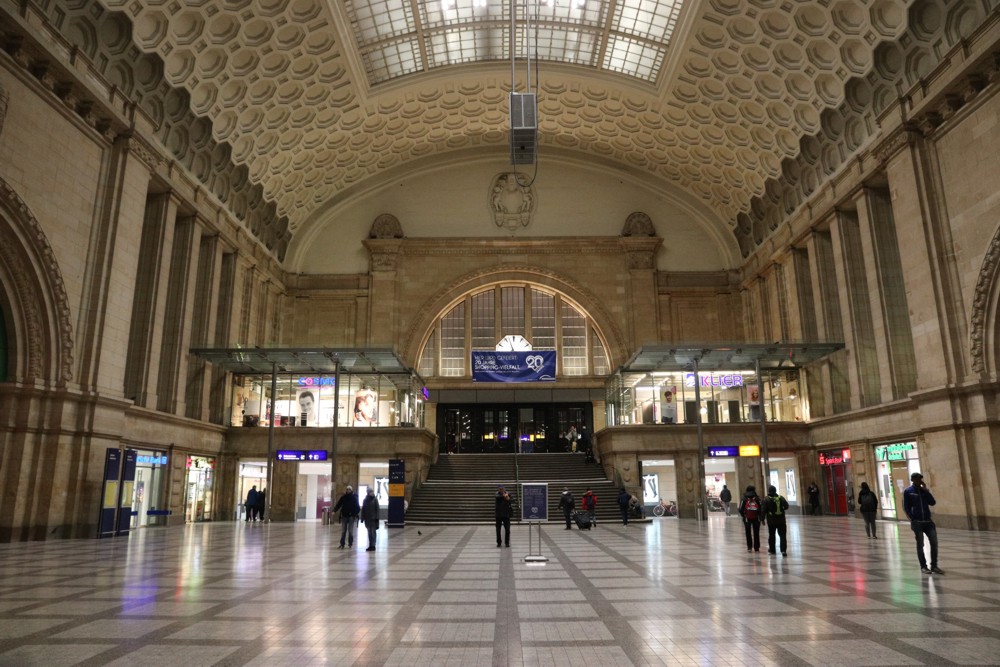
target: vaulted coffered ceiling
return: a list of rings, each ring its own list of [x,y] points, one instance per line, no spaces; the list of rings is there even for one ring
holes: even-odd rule
[[[290,238],[332,200],[393,170],[426,159],[446,160],[477,146],[502,156],[507,146],[507,93],[510,87],[511,3],[489,0],[99,0],[108,13],[94,11],[96,0],[49,0],[48,15],[146,109],[161,122],[160,141],[202,178],[213,178],[215,192],[246,220],[258,206],[270,206],[270,214],[248,226],[281,256]],[[573,152],[644,172],[700,198],[735,235],[744,256],[767,235],[776,211],[797,203],[873,132],[865,117],[908,78],[921,71],[982,18],[983,4],[962,0],[694,0],[560,0],[553,4],[516,4],[514,51],[525,54],[525,11],[533,15],[528,31],[538,55],[539,117],[539,151]]]

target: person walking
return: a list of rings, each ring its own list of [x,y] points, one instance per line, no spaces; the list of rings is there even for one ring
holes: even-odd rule
[[[781,556],[787,556],[786,530],[786,512],[789,506],[787,500],[782,496],[778,494],[775,486],[769,485],[767,497],[764,502],[764,520],[767,524],[768,534],[768,551],[771,555],[776,553],[776,547],[780,548]]]
[[[586,511],[590,519],[591,527],[596,527],[596,507],[597,497],[589,487],[588,487],[582,497],[582,507],[584,511]]]
[[[629,512],[631,499],[631,495],[626,491],[625,487],[622,487],[618,496],[617,500],[621,514],[623,526],[628,527]]]
[[[815,482],[811,482],[807,490],[808,500],[811,515],[817,515],[821,514],[820,501],[820,491]]]
[[[748,485],[738,508],[738,512],[743,519],[748,552],[754,551],[759,552],[760,548],[760,523],[762,508],[762,502],[753,485]]]
[[[878,507],[878,498],[870,488],[867,482],[861,482],[858,498],[858,505],[864,521],[866,535],[868,539],[877,539],[876,521],[876,514]]]
[[[732,495],[727,485],[724,485],[719,497],[720,501],[723,505],[723,507],[726,517],[731,516],[731,511]]]
[[[263,522],[265,518],[266,496],[267,490],[262,488],[257,497],[256,514],[257,519]]]
[[[352,486],[348,485],[345,490],[344,494],[338,499],[333,509],[334,512],[340,511],[340,519],[342,527],[342,531],[338,549],[345,549],[345,540],[348,548],[352,548],[355,536],[355,528],[360,510],[359,500]]]
[[[568,487],[564,487],[564,490],[560,496],[559,507],[563,512],[565,520],[565,530],[572,530],[572,516],[575,509],[575,500],[571,492]]]
[[[906,515],[910,520],[911,528],[915,534],[918,558],[922,574],[945,574],[938,566],[938,544],[935,524],[932,520],[930,507],[936,505],[936,501],[924,482],[922,474],[914,471],[911,475],[911,485],[903,490],[903,508]],[[925,535],[930,545],[930,568],[928,568],[924,552],[924,541]]]
[[[258,492],[256,487],[254,484],[249,491],[245,500],[246,522],[255,521],[256,517]]]
[[[501,525],[504,529],[503,538],[503,545],[510,548],[510,522],[512,513],[511,498],[502,485],[500,485],[495,496],[495,512],[496,542],[497,548],[501,547]]]
[[[377,532],[379,525],[379,502],[372,487],[368,487],[366,496],[360,511],[360,517],[366,528],[368,537],[368,546],[365,551],[376,551],[376,546]]]

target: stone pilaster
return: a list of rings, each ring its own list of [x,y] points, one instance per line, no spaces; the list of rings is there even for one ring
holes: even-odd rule
[[[369,345],[391,347],[396,339],[397,317],[399,310],[398,295],[396,289],[399,262],[403,244],[403,239],[368,239],[363,242],[370,255],[370,268],[371,282],[369,292],[367,326],[368,334],[365,342]]]
[[[177,219],[173,250],[170,263],[170,285],[166,305],[162,354],[160,363],[158,410],[174,414],[184,414],[185,381],[190,346],[192,318],[200,244],[200,225],[194,216]]]

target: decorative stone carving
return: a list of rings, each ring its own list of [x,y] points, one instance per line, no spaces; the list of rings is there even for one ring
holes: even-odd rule
[[[5,119],[7,112],[9,101],[9,92],[0,84],[0,134],[2,134]]]
[[[523,183],[524,177],[514,172],[508,172],[495,175],[490,188],[489,203],[494,222],[497,227],[513,230],[526,227],[530,224],[534,212],[535,200],[533,188]]]
[[[396,252],[372,252],[371,257],[371,267],[372,271],[396,271],[398,264],[398,260],[399,254]]]
[[[987,319],[993,310],[990,306],[995,294],[1000,287],[998,280],[1000,276],[1000,231],[996,231],[987,249],[979,272],[972,303],[972,314],[970,326],[970,354],[972,370],[981,374],[986,372],[986,338],[990,333],[994,338],[1000,335],[1000,330],[987,331]],[[990,324],[996,328],[996,323],[991,319]],[[995,373],[1000,369],[994,368],[989,370]],[[995,364],[999,360],[993,360]]]
[[[12,275],[17,296],[15,317],[22,317],[25,324],[28,358],[22,366],[26,379],[40,378],[65,382],[72,379],[73,332],[68,296],[55,256],[40,225],[26,204],[4,180],[0,177],[0,213],[6,213],[11,225],[0,225],[0,257]]]
[[[405,237],[400,223],[396,217],[391,214],[385,213],[376,217],[371,226],[368,237],[371,239],[400,239]]]
[[[650,217],[645,213],[636,211],[630,214],[627,218],[621,235],[625,237],[640,236],[656,237],[656,232]]]

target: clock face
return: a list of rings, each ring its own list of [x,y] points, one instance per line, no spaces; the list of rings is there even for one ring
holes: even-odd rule
[[[532,345],[522,335],[506,335],[496,345],[496,351],[532,351]]]

